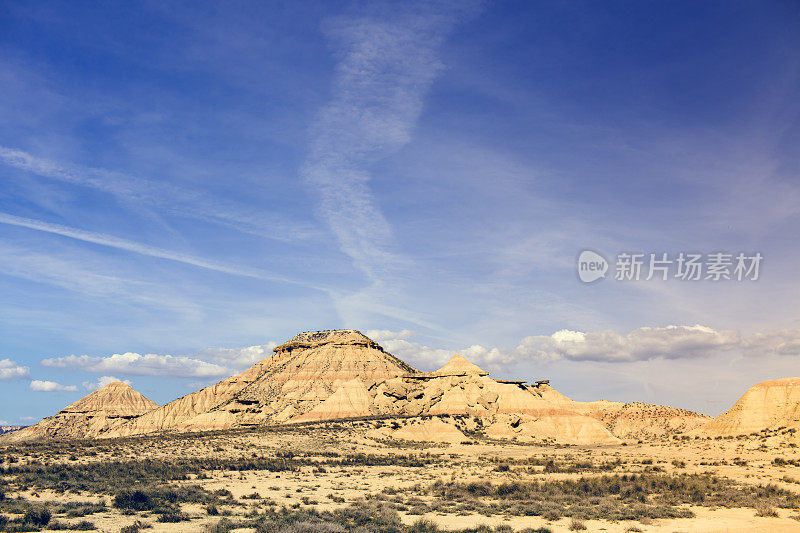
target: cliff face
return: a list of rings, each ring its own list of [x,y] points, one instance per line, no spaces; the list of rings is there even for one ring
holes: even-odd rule
[[[158,408],[158,405],[124,383],[116,381],[84,397],[63,409],[53,416],[46,418],[37,424],[5,435],[3,439],[11,442],[51,438],[68,439],[92,438],[109,428],[117,426]]]
[[[750,388],[729,410],[712,420],[697,429],[693,434],[710,437],[723,436],[733,436],[758,432],[763,429],[794,428],[800,428],[800,377],[793,377],[762,382]]]

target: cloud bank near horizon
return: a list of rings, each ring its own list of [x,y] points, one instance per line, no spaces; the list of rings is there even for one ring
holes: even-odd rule
[[[703,325],[685,326],[670,325],[665,327],[640,327],[624,335],[611,330],[589,333],[564,329],[549,335],[536,335],[523,338],[515,348],[485,347],[481,345],[472,345],[459,350],[434,348],[408,340],[415,335],[407,330],[401,332],[381,331],[380,336],[384,347],[396,356],[420,363],[443,364],[456,353],[463,355],[477,363],[491,365],[516,363],[526,361],[562,361],[608,363],[629,363],[655,360],[696,359],[724,352],[737,352],[743,356],[771,355],[800,356],[800,330],[785,329],[743,337],[740,332],[733,330],[717,330]]]
[[[725,352],[734,352],[746,358],[761,355],[800,356],[800,330],[779,330],[745,336],[734,330],[717,330],[703,325],[683,326],[670,325],[665,327],[642,327],[625,334],[613,331],[587,332],[561,330],[549,335],[525,336],[515,348],[487,347],[477,344],[458,349],[432,347],[412,340],[419,334],[411,330],[365,330],[366,335],[381,344],[390,354],[424,368],[444,365],[453,355],[459,354],[479,365],[497,366],[532,361],[553,362],[557,361],[592,362],[612,365],[657,360],[685,360],[698,359]],[[123,375],[164,376],[187,378],[215,378],[228,377],[270,357],[277,342],[272,341],[266,344],[237,348],[208,348],[187,356],[175,356],[164,354],[141,354],[129,352],[104,356],[74,355],[43,359],[40,364],[45,367],[87,371],[95,373],[118,373]],[[86,390],[96,390],[116,378],[104,375],[95,382],[83,382]],[[0,361],[0,369],[10,364]]]
[[[129,375],[189,378],[211,378],[228,377],[251,366],[261,360],[270,356],[277,343],[270,342],[266,344],[239,348],[208,348],[190,355],[176,356],[165,354],[125,352],[106,356],[73,355],[42,359],[41,363],[44,367],[86,371],[94,373],[114,373]],[[107,375],[102,377],[95,383],[87,382],[83,384],[88,390],[100,383],[96,388],[100,388],[109,382],[118,379]]]

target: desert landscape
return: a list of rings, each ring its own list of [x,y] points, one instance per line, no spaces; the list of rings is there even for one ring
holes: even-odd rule
[[[800,4],[799,0],[634,2],[487,0],[202,0],[114,1],[4,0],[0,2],[0,532],[66,531],[200,533],[633,533],[800,532]]]
[[[735,405],[717,418],[679,409],[636,402],[576,402],[558,392],[547,380],[511,381],[496,378],[457,354],[441,369],[424,373],[407,365],[357,330],[305,332],[276,347],[273,354],[244,372],[160,407],[121,381],[110,383],[35,425],[0,436],[0,530],[5,531],[76,530],[135,531],[395,531],[400,532],[489,531],[798,531],[800,522],[800,377],[755,384]]]

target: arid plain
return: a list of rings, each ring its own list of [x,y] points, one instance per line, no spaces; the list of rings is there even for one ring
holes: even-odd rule
[[[354,330],[303,333],[275,348],[275,354],[238,375],[160,407],[121,382],[111,383],[34,426],[0,436],[2,475],[0,482],[0,531],[71,529],[111,531],[438,531],[800,531],[800,378],[786,378],[755,385],[730,409],[715,419],[685,410],[641,403],[574,402],[542,379],[532,383],[498,379],[458,355],[436,372],[420,372],[385,352],[378,344]]]

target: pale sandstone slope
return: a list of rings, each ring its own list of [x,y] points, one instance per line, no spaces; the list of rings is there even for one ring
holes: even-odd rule
[[[692,432],[694,435],[711,437],[722,436],[734,436],[759,432],[764,429],[800,428],[800,377],[792,377],[762,382],[752,387],[727,411]]]
[[[596,419],[585,415],[575,409],[575,403],[546,385],[528,387],[520,383],[499,381],[491,378],[488,373],[457,354],[442,368],[432,373],[407,375],[384,381],[369,389],[375,414],[403,416],[459,416],[478,417],[487,428],[487,435],[496,438],[513,438],[521,440],[552,439],[566,443],[614,443],[619,441]]]
[[[291,419],[292,422],[302,422],[367,417],[373,414],[371,410],[371,400],[366,387],[360,379],[356,378],[343,384],[330,396],[307,413],[298,416]]]
[[[9,434],[3,438],[8,441],[17,441],[38,440],[50,438],[69,439],[92,438],[97,436],[102,432],[158,408],[159,406],[123,382],[115,381],[98,390],[91,393],[63,409],[53,416],[46,418],[37,424]]]
[[[576,402],[576,409],[585,414],[599,420],[617,437],[628,439],[643,439],[686,433],[709,421],[711,417],[683,409],[666,406],[649,404],[641,402],[632,402],[628,403],[603,401],[593,402]]]
[[[391,432],[391,437],[404,440],[428,442],[451,443],[459,443],[467,439],[463,433],[453,425],[436,418],[418,421],[415,421]]]
[[[155,411],[108,432],[108,437],[149,433],[159,431],[210,430],[253,425],[281,423],[310,412],[326,400],[343,385],[355,379],[368,383],[416,372],[413,368],[386,352],[376,343],[356,330],[335,330],[303,333],[274,348],[274,354],[238,375],[172,402]]]

